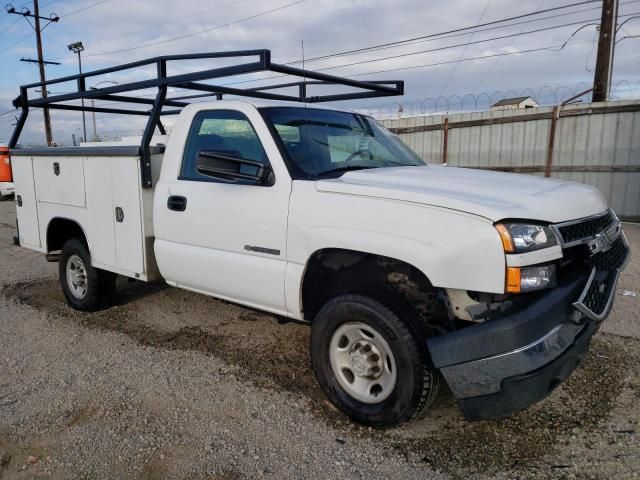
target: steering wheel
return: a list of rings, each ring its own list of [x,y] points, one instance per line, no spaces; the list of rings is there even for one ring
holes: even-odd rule
[[[354,157],[364,155],[362,154],[368,153],[369,159],[370,161],[373,160],[373,155],[371,151],[369,149],[363,148],[349,155],[344,161],[346,163],[352,160]]]

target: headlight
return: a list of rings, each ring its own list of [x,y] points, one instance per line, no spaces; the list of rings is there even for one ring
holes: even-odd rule
[[[507,292],[512,293],[522,293],[556,287],[556,267],[552,264],[547,265],[543,265],[527,267],[507,267]]]
[[[556,238],[550,228],[545,226],[517,223],[496,224],[496,226],[501,238],[505,253],[523,253],[550,247],[558,244]]]

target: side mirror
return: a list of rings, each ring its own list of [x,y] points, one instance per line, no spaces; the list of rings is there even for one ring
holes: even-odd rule
[[[205,150],[199,152],[197,160],[197,170],[200,174],[228,182],[236,182],[240,180],[248,181],[257,185],[268,186],[273,184],[273,174],[272,170],[269,166],[257,161],[249,160],[237,157],[225,152]]]

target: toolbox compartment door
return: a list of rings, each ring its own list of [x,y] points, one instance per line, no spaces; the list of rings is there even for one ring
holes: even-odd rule
[[[16,213],[17,215],[20,243],[22,246],[38,250],[42,249],[39,229],[38,214],[35,189],[33,163],[32,157],[22,156],[12,158],[12,168],[15,186]]]
[[[83,157],[75,156],[71,157],[55,156],[39,156],[34,158],[34,175],[37,192],[38,201],[43,202],[80,207],[85,207],[85,177]]]
[[[118,268],[137,273],[141,273],[145,271],[143,248],[140,182],[139,159],[128,157],[114,157],[111,164],[112,170],[112,207],[114,222],[116,264]]]
[[[116,267],[116,258],[114,232],[114,224],[112,204],[111,174],[112,168],[112,159],[103,157],[87,157],[85,168],[85,175],[87,198],[88,222],[88,233],[93,265]]]
[[[139,157],[121,156],[111,157],[87,157],[85,167],[89,232],[91,239],[93,262],[97,267],[122,273],[129,276],[141,278],[145,275],[144,250],[142,227]]]

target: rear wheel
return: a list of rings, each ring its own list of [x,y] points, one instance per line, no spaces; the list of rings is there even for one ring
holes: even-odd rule
[[[90,254],[85,244],[78,239],[71,239],[64,244],[59,261],[59,278],[67,302],[72,308],[83,311],[95,311],[107,307],[112,300],[115,289],[116,274],[95,268],[91,264]]]
[[[356,421],[367,425],[378,426],[397,425],[415,418],[434,398],[438,385],[438,374],[431,368],[423,336],[417,327],[418,321],[402,303],[386,297],[384,304],[367,296],[359,295],[343,295],[330,300],[320,311],[312,323],[311,342],[311,354],[314,371],[320,386],[333,404]]]

